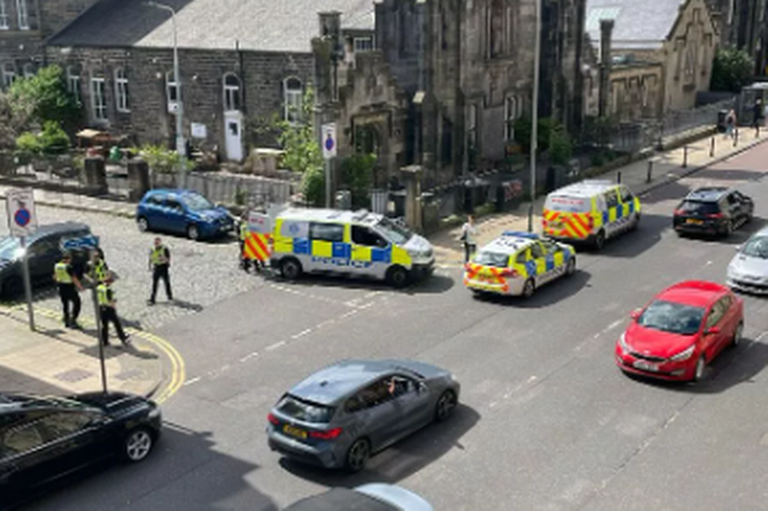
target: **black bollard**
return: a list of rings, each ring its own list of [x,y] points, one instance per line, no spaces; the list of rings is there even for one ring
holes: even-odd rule
[[[621,183],[621,171],[618,171],[617,174],[617,183]]]
[[[649,183],[652,181],[653,164],[653,160],[649,159],[648,161],[647,172],[646,182]]]
[[[715,136],[712,136],[711,141],[710,153],[710,157],[714,157],[715,149],[716,140],[715,142]]]

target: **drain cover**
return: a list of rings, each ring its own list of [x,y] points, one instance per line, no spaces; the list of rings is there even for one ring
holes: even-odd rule
[[[67,382],[75,382],[83,380],[88,378],[94,374],[94,373],[80,369],[73,369],[68,371],[61,373],[55,376],[56,379]]]

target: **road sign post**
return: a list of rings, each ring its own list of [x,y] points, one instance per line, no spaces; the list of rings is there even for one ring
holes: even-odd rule
[[[325,162],[325,206],[330,209],[331,206],[332,194],[331,171],[332,161],[336,156],[336,127],[335,123],[330,123],[322,125],[322,141],[323,155]]]
[[[19,238],[22,251],[22,269],[29,320],[30,329],[35,331],[34,314],[32,303],[31,281],[29,272],[27,248],[27,238],[37,230],[37,221],[33,190],[29,189],[13,189],[6,192],[6,203],[8,223],[10,234]]]

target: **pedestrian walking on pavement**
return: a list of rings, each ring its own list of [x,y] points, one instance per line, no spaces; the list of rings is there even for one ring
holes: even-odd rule
[[[248,214],[246,210],[241,216],[239,220],[239,238],[240,260],[240,267],[248,274],[250,267],[250,262],[245,253],[245,243],[250,231],[249,232],[248,219]]]
[[[169,272],[170,262],[171,256],[168,248],[162,244],[162,240],[159,237],[154,239],[154,247],[150,250],[149,267],[152,272],[152,291],[151,296],[147,303],[154,306],[156,298],[158,284],[159,280],[163,280],[168,301],[172,301],[173,297],[171,288]]]
[[[734,110],[730,109],[727,114],[725,119],[726,127],[726,132],[725,134],[726,138],[733,138],[735,130],[736,122],[736,114]]]
[[[475,252],[477,245],[477,239],[478,231],[475,225],[473,216],[467,216],[467,222],[462,227],[462,231],[460,239],[463,242],[465,254],[465,263],[467,263]]]
[[[104,281],[97,286],[97,293],[101,326],[101,341],[105,347],[110,345],[108,340],[109,332],[109,325],[111,322],[114,326],[118,337],[124,346],[128,345],[130,341],[130,336],[126,335],[123,329],[116,310],[116,304],[117,300],[114,291],[111,286],[113,279],[111,275],[107,275]]]
[[[78,293],[83,289],[81,284],[72,266],[72,258],[71,253],[65,252],[61,260],[54,266],[54,279],[57,283],[63,311],[63,317],[64,323],[67,328],[81,328],[77,322],[81,308],[81,301]]]
[[[754,128],[759,136],[760,122],[762,118],[763,114],[763,109],[762,100],[758,98],[753,106],[753,121],[752,126]]]

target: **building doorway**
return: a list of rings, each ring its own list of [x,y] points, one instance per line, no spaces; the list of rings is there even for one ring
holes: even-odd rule
[[[243,123],[242,114],[238,111],[225,112],[225,143],[227,159],[231,161],[242,161],[243,157],[243,148],[242,125]]]

